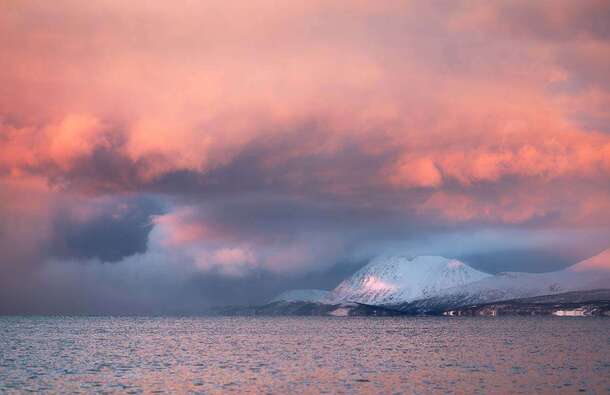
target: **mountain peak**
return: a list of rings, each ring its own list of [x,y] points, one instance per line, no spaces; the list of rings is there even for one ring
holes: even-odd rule
[[[331,298],[336,301],[354,301],[369,304],[389,304],[402,303],[433,296],[446,289],[460,286],[489,277],[491,275],[476,270],[460,261],[439,256],[420,256],[416,257],[396,256],[384,256],[375,259],[352,276],[344,281],[332,291]]]

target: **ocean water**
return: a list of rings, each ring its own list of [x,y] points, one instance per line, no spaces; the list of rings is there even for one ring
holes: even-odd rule
[[[590,318],[241,318],[26,317],[0,317],[0,393],[35,391],[51,393],[87,392],[158,393],[166,392],[219,393],[449,393],[552,393],[610,394],[610,320]]]

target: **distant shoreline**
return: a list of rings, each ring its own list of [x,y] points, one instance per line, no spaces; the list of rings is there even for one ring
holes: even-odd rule
[[[566,293],[500,301],[488,303],[457,306],[441,305],[434,306],[429,303],[416,302],[393,306],[377,306],[358,303],[348,303],[328,304],[315,302],[293,301],[287,302],[279,301],[257,306],[229,306],[212,309],[212,315],[225,316],[373,316],[483,316],[487,317],[506,316],[547,316],[570,317],[610,317],[610,289],[600,289],[599,290],[566,292]]]

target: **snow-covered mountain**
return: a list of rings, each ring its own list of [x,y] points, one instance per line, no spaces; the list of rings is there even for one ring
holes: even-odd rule
[[[487,303],[505,300],[527,298],[536,296],[549,295],[573,291],[598,288],[589,285],[590,276],[581,276],[577,279],[566,271],[548,273],[527,273],[515,272],[501,273],[470,284],[466,287],[453,287],[441,291],[430,300],[430,304],[459,305],[482,303]]]
[[[376,305],[395,305],[421,301],[430,301],[419,305],[457,305],[494,302],[505,300],[556,294],[567,292],[597,289],[610,289],[610,249],[600,254],[560,271],[544,273],[531,273],[511,272],[492,275],[478,271],[461,262],[437,256],[423,256],[412,259],[401,256],[385,257],[377,258],[338,286],[326,300],[337,302],[355,302]]]
[[[325,290],[311,289],[296,289],[284,292],[274,298],[270,301],[271,303],[276,302],[305,302],[322,303],[326,302],[331,292]]]
[[[462,262],[438,256],[423,256],[412,258],[401,256],[387,256],[377,258],[338,285],[333,291],[311,290],[295,290],[286,292],[276,297],[273,301],[294,302],[310,302],[327,304],[356,303],[374,305],[415,307],[421,311],[438,309],[439,305],[445,307],[494,302],[499,301],[598,289],[610,289],[610,249],[600,254],[560,271],[544,273],[532,273],[510,272],[493,275],[479,271]]]
[[[491,275],[474,269],[459,261],[437,256],[419,256],[412,259],[404,256],[388,256],[375,259],[336,287],[330,296],[330,300],[337,302],[355,302],[374,305],[383,305],[404,303],[436,296],[442,291],[452,288],[459,287],[490,277]]]
[[[610,289],[610,249],[596,256],[571,266],[563,270],[544,273],[533,273],[511,272],[497,274],[469,284],[465,287],[459,286],[442,290],[430,302],[435,304],[458,305],[463,304],[486,303],[512,299],[516,299],[578,291],[598,289]]]

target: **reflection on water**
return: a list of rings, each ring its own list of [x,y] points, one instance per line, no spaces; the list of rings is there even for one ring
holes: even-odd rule
[[[459,319],[431,318],[132,318],[0,317],[0,392],[15,390],[58,392],[120,391],[129,393],[170,391],[212,393],[224,392],[333,393],[459,392],[464,393],[610,393],[610,319],[541,318]]]

